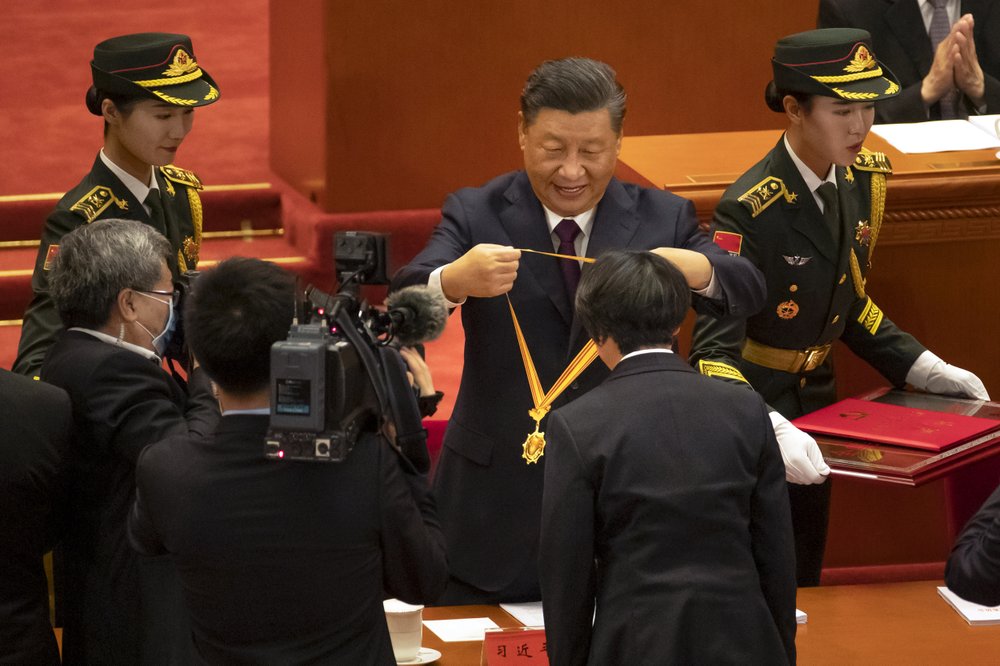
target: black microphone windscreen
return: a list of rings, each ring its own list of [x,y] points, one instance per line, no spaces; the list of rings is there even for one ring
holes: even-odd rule
[[[436,339],[443,332],[448,316],[448,308],[442,294],[423,285],[413,285],[390,293],[385,303],[390,315],[395,323],[395,337],[403,345],[407,346]]]

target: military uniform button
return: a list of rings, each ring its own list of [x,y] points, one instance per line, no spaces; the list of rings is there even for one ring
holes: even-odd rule
[[[843,273],[841,277],[839,280],[838,284],[839,284],[843,285],[846,280],[846,272],[844,275]]]
[[[831,322],[832,324],[836,324],[839,320],[839,315],[835,315]]]
[[[789,291],[794,293],[795,292],[798,290],[798,286],[794,284],[793,284],[789,286]]]

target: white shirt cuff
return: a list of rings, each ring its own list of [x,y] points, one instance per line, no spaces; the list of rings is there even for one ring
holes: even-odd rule
[[[441,295],[442,298],[446,303],[449,309],[453,309],[463,304],[466,299],[456,303],[450,300],[445,296],[441,282],[441,274],[443,270],[447,265],[439,267],[433,271],[428,278],[427,287],[431,290]]]
[[[695,293],[706,298],[717,300],[721,297],[721,289],[715,277],[714,267],[712,267],[712,273],[709,284],[705,288],[698,290],[691,290]]]

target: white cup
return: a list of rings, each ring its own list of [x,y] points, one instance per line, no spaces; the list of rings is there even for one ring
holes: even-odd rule
[[[399,662],[406,662],[416,659],[421,648],[422,636],[422,605],[411,605],[396,599],[386,599],[383,604],[395,660]]]

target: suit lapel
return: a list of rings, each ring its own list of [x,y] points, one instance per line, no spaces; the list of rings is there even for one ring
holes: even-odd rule
[[[900,44],[905,46],[905,50],[916,65],[920,76],[924,76],[929,72],[933,59],[933,54],[929,37],[917,1],[901,1],[897,0],[888,7],[885,13],[885,22],[895,34]]]
[[[774,152],[775,157],[772,173],[783,181],[787,190],[798,195],[794,204],[782,201],[777,204],[784,208],[783,213],[789,219],[791,228],[808,239],[817,250],[830,262],[836,264],[838,259],[836,245],[834,239],[812,194],[785,148],[783,138]]]
[[[500,221],[514,247],[553,252],[553,245],[542,206],[532,191],[526,175],[522,171],[503,195],[509,205],[499,214]],[[522,253],[517,280],[522,280],[527,277],[535,280],[568,324],[572,319],[572,309],[558,264],[559,259]]]
[[[850,183],[846,178],[846,169],[837,166],[837,174],[838,196],[841,215],[841,226],[843,235],[841,239],[839,257],[837,264],[837,274],[846,274],[848,266],[850,251],[854,244],[855,229],[858,222],[862,220],[861,204],[864,198],[859,196],[857,192],[858,185],[856,177]]]

